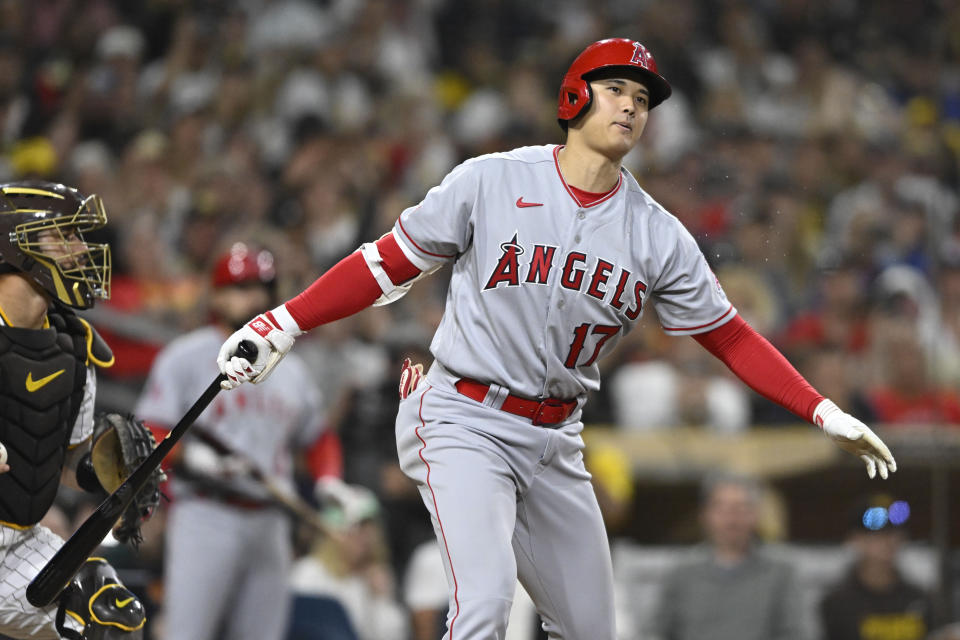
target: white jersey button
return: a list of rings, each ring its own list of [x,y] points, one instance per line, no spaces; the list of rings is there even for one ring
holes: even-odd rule
[[[581,211],[580,210],[577,214],[578,219],[582,220],[585,219],[586,215],[585,212]]]

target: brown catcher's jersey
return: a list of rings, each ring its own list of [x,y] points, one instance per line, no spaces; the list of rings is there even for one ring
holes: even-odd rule
[[[48,313],[49,327],[42,329],[28,329],[8,326],[0,318],[0,440],[8,451],[10,471],[0,475],[0,525],[27,527],[36,524],[50,507],[56,495],[67,450],[88,438],[92,432],[93,401],[95,382],[92,365],[109,366],[114,361],[110,350],[89,325],[70,311],[60,310]]]

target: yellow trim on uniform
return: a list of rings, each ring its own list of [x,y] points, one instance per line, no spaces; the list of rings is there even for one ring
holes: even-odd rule
[[[87,363],[92,362],[96,365],[102,368],[108,368],[113,366],[115,362],[115,356],[111,352],[111,357],[109,361],[105,361],[95,358],[92,352],[93,330],[90,324],[84,319],[77,316],[80,321],[84,326],[87,334],[86,340],[87,348]]]
[[[40,195],[62,199],[66,198],[62,195],[51,191],[40,189],[24,187],[6,187],[2,189],[4,194],[38,195]]]
[[[68,609],[65,609],[65,613],[75,619],[78,623],[84,627],[86,626],[86,621],[78,614]]]
[[[88,562],[99,562],[105,564],[109,562],[104,558],[103,557],[91,556],[85,561]]]
[[[12,528],[18,530],[25,530],[30,528],[35,525],[20,525],[4,521],[0,521],[0,526]]]
[[[88,602],[88,607],[92,621],[102,626],[113,626],[125,631],[132,632],[140,629],[145,625],[146,615],[136,627],[132,627],[116,622],[106,622],[99,619],[94,612],[93,608],[93,604],[96,598],[103,592],[108,589],[115,588],[125,588],[121,585],[116,583],[111,583],[103,586],[94,593],[90,598]]]

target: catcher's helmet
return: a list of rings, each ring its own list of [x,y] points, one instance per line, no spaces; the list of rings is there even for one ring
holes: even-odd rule
[[[237,242],[231,246],[230,250],[219,258],[215,263],[213,268],[211,283],[214,288],[251,283],[259,283],[269,287],[273,285],[276,276],[273,253],[264,249],[254,249],[243,243]]]
[[[97,298],[108,299],[110,292],[111,256],[109,245],[87,243],[82,234],[105,226],[107,217],[101,199],[96,195],[83,196],[76,189],[57,183],[34,181],[0,183],[0,272],[22,272],[53,297],[66,305],[80,309],[90,308]]]
[[[651,53],[639,42],[623,38],[612,38],[596,42],[587,47],[573,62],[566,73],[560,87],[558,105],[558,121],[565,130],[568,122],[586,111],[592,99],[592,92],[589,85],[590,76],[595,72],[607,69],[615,69],[622,70],[644,84],[650,93],[649,109],[654,108],[671,95],[671,88],[668,82],[658,73],[655,61]]]

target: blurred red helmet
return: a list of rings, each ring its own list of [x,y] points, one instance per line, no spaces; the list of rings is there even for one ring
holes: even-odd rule
[[[228,252],[219,258],[213,266],[211,283],[214,288],[226,286],[237,285],[253,282],[258,282],[268,286],[273,284],[276,275],[275,270],[273,253],[264,249],[254,249],[243,243],[235,243]]]
[[[604,69],[620,69],[644,84],[650,93],[649,109],[653,109],[671,95],[671,88],[668,82],[658,73],[655,61],[651,53],[639,42],[623,38],[613,38],[599,41],[588,46],[574,61],[569,68],[560,86],[558,106],[558,120],[564,129],[568,121],[585,112],[593,98],[588,78],[591,73]]]

